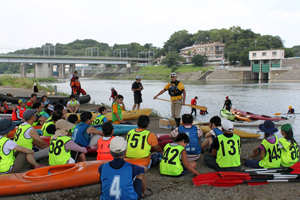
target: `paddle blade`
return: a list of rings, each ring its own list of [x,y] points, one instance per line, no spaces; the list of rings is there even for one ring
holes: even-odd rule
[[[221,177],[217,174],[213,174],[209,173],[210,174],[202,174],[197,176],[193,178],[193,182],[196,187],[198,186],[205,185],[214,185],[215,178],[216,179]]]
[[[214,186],[219,187],[230,187],[240,184],[241,184],[245,181],[235,178],[217,178],[216,180],[215,178]]]
[[[242,180],[251,180],[251,177],[248,175],[250,175],[249,173],[235,172],[222,172],[224,171],[220,172],[220,176],[224,178],[236,178]]]
[[[290,168],[295,170],[296,169],[300,169],[300,162],[295,163],[293,166],[290,167]]]

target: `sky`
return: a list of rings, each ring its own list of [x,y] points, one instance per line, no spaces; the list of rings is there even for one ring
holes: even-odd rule
[[[299,32],[300,0],[229,0],[148,0],[84,0],[9,0],[11,1],[0,0],[0,53],[5,53],[14,51],[20,49],[26,49],[32,47],[40,47],[46,43],[50,43],[54,44],[59,43],[66,44],[78,39],[93,39],[99,42],[108,43],[111,47],[115,44],[127,44],[133,42],[137,42],[143,45],[151,42],[154,46],[161,47],[175,31],[186,30],[190,33],[195,33],[199,30],[205,30],[227,28],[234,26],[239,26],[244,29],[250,29],[256,33],[263,35],[267,35],[280,36],[284,42],[284,47],[291,47],[295,45],[300,45]]]

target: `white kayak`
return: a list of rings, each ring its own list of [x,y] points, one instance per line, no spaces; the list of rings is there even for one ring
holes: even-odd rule
[[[283,115],[276,115],[275,117],[281,118],[282,119],[286,119],[284,120],[273,121],[275,125],[276,126],[280,126],[287,123],[291,124],[295,120],[296,116],[297,115],[287,115],[289,116]],[[254,120],[250,121],[233,121],[234,126],[239,126],[243,127],[252,126],[259,126],[259,125],[264,123],[265,120]]]

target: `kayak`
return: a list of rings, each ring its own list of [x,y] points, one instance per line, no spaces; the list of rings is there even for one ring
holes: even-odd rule
[[[0,196],[15,195],[30,193],[44,192],[76,187],[99,183],[98,167],[103,164],[110,161],[87,161],[71,164],[59,165],[53,166],[49,166],[28,171],[24,173],[18,173],[6,175],[2,175],[0,181],[6,184],[1,184],[0,189]],[[148,161],[144,159],[125,159],[126,161],[136,165],[143,166],[147,166]]]
[[[137,125],[123,124],[113,124],[114,131],[113,135],[118,135],[127,134],[130,130],[138,128],[138,126]],[[96,128],[98,130],[102,131],[102,125],[97,125],[92,127]]]
[[[248,117],[244,115],[239,112],[238,112],[233,109],[231,109],[232,114],[236,115],[235,116],[236,121],[237,120],[244,121],[251,121],[250,117]]]
[[[253,120],[268,120],[273,121],[284,120],[286,120],[281,118],[275,117],[273,117],[265,115],[260,115],[249,112],[242,111],[240,110],[234,109],[234,111],[238,112],[245,116],[249,117]]]
[[[23,98],[28,101],[31,97],[29,96],[15,96],[15,97],[8,95],[0,94],[0,99],[5,98],[8,102],[12,102],[14,104],[18,104],[18,100],[22,98]],[[56,97],[58,96],[48,96],[47,99],[54,104],[57,103],[58,103],[59,99],[63,99],[65,104],[66,103],[70,100],[69,96],[66,97],[64,96]],[[91,96],[89,95],[81,95],[79,99],[80,104],[88,103],[91,99]],[[37,101],[41,102],[41,97],[37,97]]]
[[[12,114],[0,114],[0,119],[7,119],[12,120]]]
[[[235,115],[230,112],[229,111],[225,109],[221,109],[220,113],[221,115],[221,117],[226,118],[229,120],[233,121],[235,119]]]
[[[264,120],[252,120],[250,121],[235,121],[233,122],[234,126],[246,126],[244,127],[250,126],[254,126],[258,127],[259,125],[264,123],[266,121]],[[289,123],[289,124],[293,123],[296,117],[295,115],[291,115],[287,117],[281,116],[279,116],[280,119],[285,118],[284,120],[280,120],[274,121],[272,122],[276,125],[274,126],[280,126],[284,124]]]
[[[249,133],[245,131],[235,128],[234,127],[234,131],[233,133],[239,136],[239,137],[243,139],[252,138],[257,138],[262,136],[259,134]],[[196,125],[201,129],[204,134],[209,132],[211,129],[209,127],[209,123],[201,122],[195,122],[192,124],[204,124],[202,125]]]
[[[146,115],[149,116],[151,114],[152,110],[147,108],[146,109],[142,109],[133,111],[124,111],[123,109],[122,114],[122,116],[123,120],[127,120],[136,119],[140,116],[142,115]],[[112,121],[112,113],[108,113],[105,115],[108,121]],[[92,120],[93,120],[101,113],[93,113],[92,112],[93,116]],[[80,114],[77,114],[78,118],[79,123],[81,121],[80,118]],[[67,118],[70,114],[71,113],[67,113]]]

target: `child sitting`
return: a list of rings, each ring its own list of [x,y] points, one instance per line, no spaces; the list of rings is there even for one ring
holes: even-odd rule
[[[69,100],[67,104],[68,112],[73,113],[77,113],[79,110],[80,102],[75,99],[75,95],[70,95],[70,102]]]
[[[113,124],[132,124],[129,122],[127,122],[123,120],[122,115],[122,110],[126,110],[125,105],[123,101],[124,97],[122,95],[118,95],[116,98],[116,100],[113,104],[112,109],[112,118]]]
[[[105,115],[107,114],[107,111],[105,107],[103,106],[102,106],[98,109],[100,113],[101,114],[97,116],[92,123],[92,125],[100,125],[108,121],[107,120],[107,119]]]
[[[73,134],[74,129],[78,123],[78,116],[75,114],[70,114],[68,118],[68,122],[72,123],[73,124],[74,124],[73,128],[68,130],[69,134],[67,135],[70,136]]]
[[[201,154],[201,148],[199,144],[199,139],[203,134],[201,130],[202,129],[197,128],[196,126],[192,125],[193,121],[193,118],[191,114],[184,114],[183,116],[182,114],[182,119],[183,125],[180,126],[174,129],[169,135],[170,138],[175,138],[179,135],[177,134],[186,133],[189,137],[190,142],[187,144],[186,149],[186,150],[188,161],[193,161],[199,159],[199,158]]]
[[[211,131],[205,134],[205,140],[202,144],[202,150],[206,147],[210,148],[209,149],[209,151],[211,154],[213,142],[214,138],[218,136],[219,135],[223,134],[221,123],[221,118],[219,116],[215,116],[210,119],[210,123],[209,127],[211,130]]]
[[[160,172],[162,175],[175,176],[181,176],[186,174],[190,171],[196,175],[197,175],[201,174],[199,172],[195,170],[196,166],[197,165],[195,161],[191,161],[189,162],[187,158],[187,153],[185,149],[185,148],[188,144],[190,141],[188,135],[184,133],[180,133],[175,139],[175,143],[168,143],[164,148],[164,154],[162,159],[160,163]]]
[[[97,154],[97,160],[113,160],[113,158],[111,154],[110,153],[110,143],[114,136],[112,136],[114,131],[113,132],[113,127],[111,123],[107,122],[102,125],[102,129],[104,136],[99,139],[98,142],[97,147],[98,145]]]

